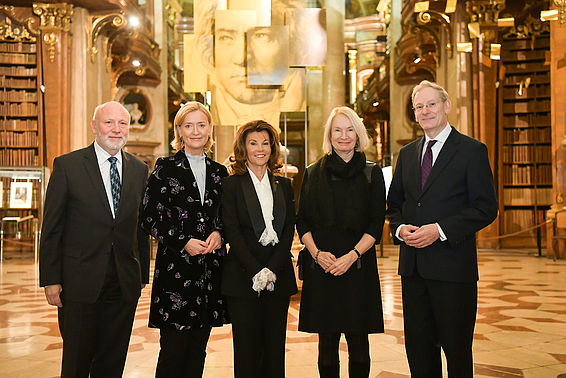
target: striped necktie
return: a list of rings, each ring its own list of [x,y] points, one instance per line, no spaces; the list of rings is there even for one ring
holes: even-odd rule
[[[108,158],[111,164],[110,169],[110,178],[112,198],[114,211],[114,216],[116,216],[120,200],[121,187],[121,183],[116,162],[117,158],[113,156]]]

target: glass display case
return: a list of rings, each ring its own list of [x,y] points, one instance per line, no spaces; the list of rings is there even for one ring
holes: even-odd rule
[[[49,169],[45,167],[20,167],[0,166],[0,262],[4,259],[8,252],[11,256],[22,255],[28,252],[32,252],[37,262],[39,241],[45,192]]]

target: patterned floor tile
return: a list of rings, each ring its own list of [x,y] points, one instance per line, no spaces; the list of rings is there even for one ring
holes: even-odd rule
[[[480,277],[477,322],[474,341],[475,377],[554,377],[566,374],[566,263],[509,251],[482,250],[479,255]],[[42,289],[37,287],[37,267],[30,258],[5,259],[0,265],[0,376],[5,377],[55,377],[59,374],[62,343],[60,339],[55,308],[46,304]],[[404,348],[402,309],[400,280],[396,273],[398,247],[386,246],[384,258],[378,258],[386,329],[385,334],[370,335],[371,358],[371,377],[389,378],[408,377],[409,371]],[[153,377],[159,348],[159,331],[147,327],[150,287],[146,287],[142,293],[134,325],[124,377]],[[287,378],[317,377],[317,336],[296,331],[300,309],[299,296],[292,298],[289,313],[286,353]],[[209,344],[204,377],[209,378],[232,377],[232,349],[231,326],[213,329]],[[347,346],[342,339],[340,350],[342,376],[347,377]]]

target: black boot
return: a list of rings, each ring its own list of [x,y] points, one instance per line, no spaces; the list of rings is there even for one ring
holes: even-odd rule
[[[348,369],[349,367],[349,378],[367,378],[369,377],[370,369],[370,360],[364,361],[355,361],[349,360]]]
[[[339,378],[340,376],[340,369],[339,362],[336,364],[326,365],[322,365],[319,361],[318,366],[319,374],[320,378]]]

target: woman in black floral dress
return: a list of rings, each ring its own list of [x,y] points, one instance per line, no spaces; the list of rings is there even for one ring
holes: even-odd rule
[[[227,323],[225,305],[220,292],[221,265],[225,250],[221,235],[222,229],[219,214],[222,177],[228,176],[226,168],[208,158],[204,153],[211,147],[212,120],[209,111],[199,102],[190,102],[183,105],[177,113],[174,122],[175,138],[171,145],[178,152],[173,156],[158,159],[148,182],[143,200],[140,219],[143,229],[157,239],[158,245],[152,291],[149,327],[160,329],[160,351],[155,377],[201,377],[203,373],[207,343],[212,327]]]

